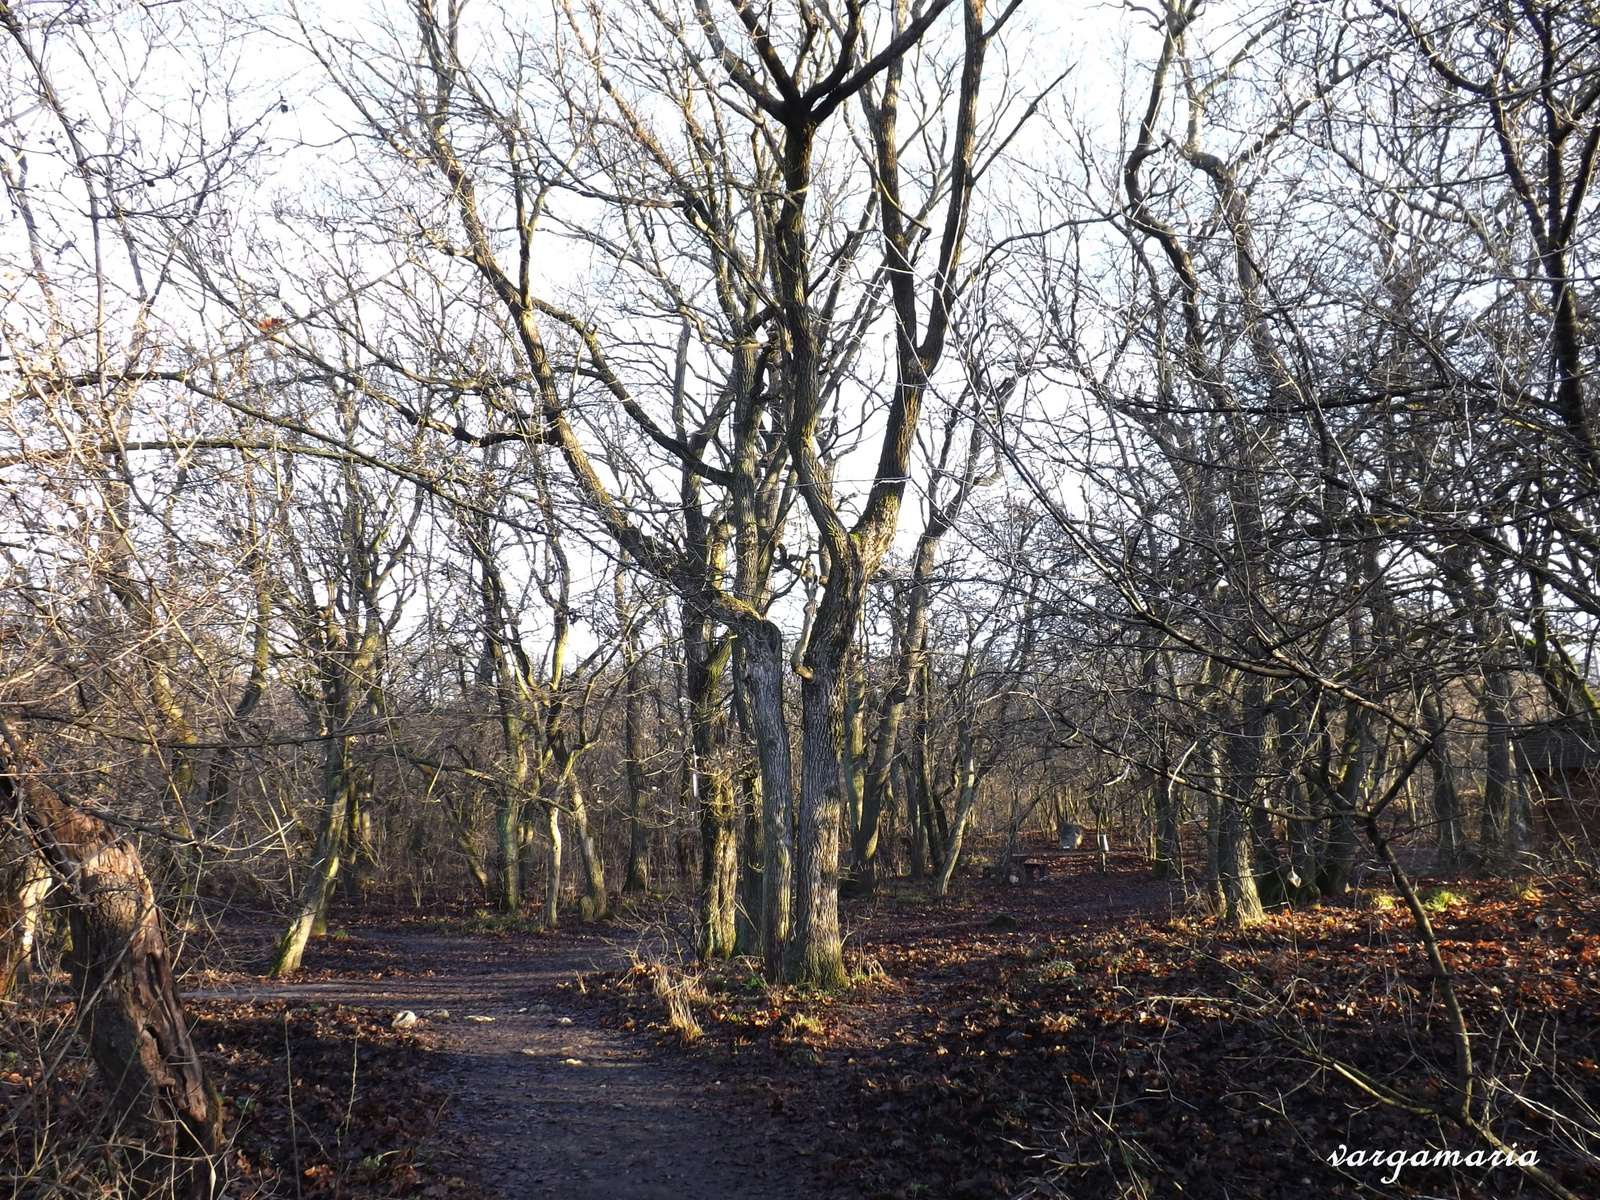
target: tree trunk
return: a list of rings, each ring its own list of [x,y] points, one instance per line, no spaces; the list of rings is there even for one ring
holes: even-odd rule
[[[1358,832],[1354,815],[1372,768],[1373,757],[1366,711],[1352,704],[1346,708],[1346,730],[1341,749],[1342,766],[1336,787],[1329,798],[1333,809],[1329,817],[1330,831],[1322,868],[1319,874],[1319,887],[1326,897],[1341,897],[1349,891],[1354,875],[1356,859],[1359,849]]]
[[[1316,883],[1318,868],[1318,830],[1321,823],[1315,809],[1312,793],[1303,780],[1285,770],[1285,800],[1292,815],[1286,823],[1290,850],[1291,886],[1291,900],[1297,904],[1315,902],[1320,896]]]
[[[763,862],[761,808],[762,804],[759,765],[748,761],[739,770],[737,784],[738,819],[742,822],[743,830],[739,849],[740,873],[736,911],[736,954],[760,956],[762,943],[762,888]]]
[[[1182,877],[1183,868],[1180,839],[1180,804],[1172,778],[1172,765],[1163,747],[1158,757],[1156,776],[1153,782],[1154,793],[1155,847],[1153,872],[1156,878]]]
[[[929,583],[941,528],[931,524],[919,542],[913,564],[904,626],[901,630],[898,661],[880,713],[871,761],[865,776],[862,819],[852,848],[852,873],[868,892],[875,886],[880,823],[891,780],[904,713],[926,657],[927,628],[930,594]]]
[[[1206,830],[1207,844],[1206,888],[1208,904],[1212,911],[1220,916],[1226,913],[1228,900],[1223,881],[1223,810],[1227,803],[1225,799],[1226,775],[1222,761],[1222,750],[1214,739],[1207,750],[1210,789],[1206,798],[1207,820]]]
[[[838,918],[839,843],[843,796],[839,751],[843,732],[843,699],[839,670],[843,656],[836,646],[819,646],[815,640],[806,664],[810,676],[802,681],[802,745],[801,786],[796,856],[797,894],[793,978],[824,987],[841,986],[846,980]]]
[[[627,657],[625,680],[624,731],[627,782],[629,794],[629,855],[626,875],[622,890],[626,894],[641,894],[649,891],[649,832],[645,808],[649,792],[648,777],[644,764],[644,712],[643,666],[630,629],[624,644]]]
[[[926,877],[927,839],[923,816],[920,790],[911,783],[912,770],[908,763],[902,762],[899,767],[901,794],[904,798],[909,861],[908,868],[910,879],[919,882]]]
[[[341,901],[359,905],[365,902],[367,887],[379,867],[373,829],[372,806],[372,783],[370,770],[362,770],[362,785],[355,789],[349,811],[349,822],[346,840],[347,868],[342,872],[338,890]]]
[[[1457,790],[1442,706],[1436,692],[1429,688],[1423,695],[1422,710],[1425,726],[1432,741],[1428,757],[1432,780],[1432,804],[1436,830],[1436,865],[1445,871],[1460,866],[1464,845],[1459,794]]]
[[[761,934],[764,970],[772,983],[785,977],[792,926],[792,894],[794,870],[794,826],[792,766],[788,730],[784,712],[783,681],[784,656],[781,632],[770,621],[762,621],[741,629],[743,686],[749,699],[751,723],[761,770],[762,824],[762,869]]]
[[[231,711],[223,729],[223,741],[231,742],[258,706],[264,694],[267,674],[271,663],[270,626],[272,611],[272,594],[263,582],[258,582],[256,620],[252,642],[251,672],[238,702]],[[225,833],[238,816],[238,751],[233,745],[225,745],[217,750],[211,761],[203,790],[205,826],[214,840]]]
[[[318,833],[311,860],[295,907],[268,974],[275,979],[300,968],[306,947],[319,921],[324,921],[327,901],[341,864],[355,784],[349,765],[349,738],[331,738],[326,744],[324,771],[324,799]]]
[[[40,784],[20,776],[19,749],[8,729],[4,738],[11,747],[0,780],[0,803],[19,816],[28,839],[49,866],[65,897],[72,945],[68,961],[78,1006],[78,1023],[119,1114],[153,1143],[136,1165],[135,1175],[144,1194],[210,1199],[221,1194],[224,1144],[219,1100],[190,1038],[152,890],[136,849],[104,823]]]
[[[605,879],[602,854],[591,830],[585,796],[575,771],[569,767],[564,773],[567,779],[566,792],[576,828],[581,867],[584,874],[584,895],[581,901],[581,914],[585,920],[603,920],[610,916],[609,902]]]
[[[8,864],[0,876],[0,999],[5,998],[28,979],[36,936],[44,914],[45,902],[51,888],[51,876],[46,864],[30,847],[17,854],[7,853]]]
[[[942,858],[935,881],[935,893],[942,895],[948,892],[951,880],[958,865],[966,828],[978,794],[978,776],[974,746],[969,732],[963,739],[960,788],[954,819],[951,823],[948,837],[945,841]]]
[[[1253,870],[1249,824],[1244,807],[1230,798],[1221,801],[1220,826],[1218,844],[1218,863],[1224,901],[1224,917],[1231,924],[1247,924],[1261,920],[1264,914]]]
[[[860,651],[856,650],[848,656],[843,686],[844,694],[844,719],[841,762],[841,772],[847,800],[846,812],[848,839],[852,846],[864,838],[864,797],[866,770],[866,689]],[[870,837],[876,842],[876,828]],[[874,827],[878,817],[874,813]]]
[[[681,888],[688,886],[693,874],[691,861],[692,857],[689,833],[691,814],[694,810],[695,798],[695,755],[691,739],[683,747],[679,776],[678,797],[678,807],[673,824],[673,842],[677,869],[676,876],[677,886]]]
[[[522,811],[521,799],[508,780],[498,790],[495,818],[495,853],[493,861],[494,872],[491,888],[494,906],[501,912],[511,913],[517,911],[521,902],[521,874],[520,867]]]
[[[1483,698],[1483,714],[1486,727],[1484,800],[1480,834],[1486,861],[1501,869],[1511,866],[1522,848],[1519,835],[1518,784],[1510,734],[1511,683],[1508,672],[1498,663],[1486,670]]]
[[[694,790],[701,836],[699,953],[703,960],[730,958],[736,951],[736,914],[738,869],[736,813],[727,752],[727,715],[722,703],[721,685],[733,647],[727,635],[714,639],[712,621],[699,607],[686,600],[683,607],[685,678],[693,750]]]
[[[702,960],[730,958],[737,952],[737,892],[739,865],[735,801],[733,787],[724,763],[716,763],[712,769],[700,773],[701,855],[701,890],[702,916],[699,951]]]
[[[549,841],[549,856],[547,868],[543,922],[543,928],[552,929],[558,926],[562,860],[562,835],[559,806],[547,801],[544,805]]]

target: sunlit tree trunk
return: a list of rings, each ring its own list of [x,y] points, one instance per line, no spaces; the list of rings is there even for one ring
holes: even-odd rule
[[[307,946],[325,912],[331,889],[341,867],[356,783],[350,761],[350,740],[344,736],[327,739],[323,772],[323,794],[316,839],[294,908],[268,973],[275,978],[299,970]]]
[[[558,927],[563,847],[563,835],[561,825],[561,811],[558,804],[546,801],[543,805],[548,843],[548,856],[542,921],[544,928],[553,929]]]
[[[0,999],[3,999],[27,979],[37,936],[45,911],[45,903],[51,887],[51,876],[43,859],[26,846],[13,853],[10,843],[0,843],[7,853],[6,863],[0,870]]]
[[[624,634],[624,740],[625,768],[628,791],[628,864],[622,889],[624,893],[638,894],[649,891],[649,820],[646,808],[650,792],[648,774],[645,767],[644,710],[644,662],[637,645],[637,637],[630,622]]]

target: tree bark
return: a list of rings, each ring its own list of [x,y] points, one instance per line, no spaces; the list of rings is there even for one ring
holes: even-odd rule
[[[649,891],[649,831],[645,809],[649,790],[648,777],[644,763],[644,708],[643,661],[638,652],[631,627],[624,636],[625,669],[624,732],[627,783],[629,796],[629,858],[622,892],[629,894],[641,894]]]
[[[1442,705],[1436,691],[1430,688],[1425,691],[1422,700],[1422,716],[1431,742],[1428,758],[1432,779],[1432,804],[1436,830],[1436,864],[1440,869],[1449,870],[1460,866],[1464,845],[1459,794],[1457,790]]]
[[[688,600],[683,607],[685,675],[692,744],[693,786],[701,835],[699,952],[702,960],[729,958],[736,952],[736,913],[738,870],[736,810],[727,752],[727,715],[722,702],[722,683],[733,646],[727,635],[713,638],[711,617]]]
[[[1485,769],[1481,839],[1487,861],[1502,869],[1513,865],[1521,848],[1518,789],[1520,781],[1516,771],[1510,733],[1512,693],[1509,673],[1496,661],[1486,669],[1482,705],[1486,728]]]
[[[269,977],[277,978],[300,969],[305,950],[319,920],[323,918],[330,891],[341,866],[355,784],[349,762],[349,738],[337,737],[327,740],[324,767],[324,796],[317,837],[308,869],[287,928],[268,972]]]
[[[1181,877],[1183,870],[1180,833],[1180,803],[1172,778],[1172,765],[1163,747],[1158,757],[1153,785],[1154,790],[1155,848],[1153,872],[1156,878]]]
[[[577,836],[581,867],[584,874],[584,895],[581,902],[581,912],[584,920],[603,920],[610,916],[609,901],[605,880],[603,859],[590,825],[586,798],[575,771],[568,771],[566,792],[573,817]]]
[[[763,620],[741,628],[743,685],[749,699],[752,726],[761,771],[762,825],[762,889],[760,926],[765,973],[772,982],[784,977],[792,928],[795,833],[794,824],[792,766],[789,734],[784,711],[783,682],[784,658],[782,635],[773,623]]]
[[[807,663],[810,677],[802,682],[802,743],[801,786],[796,854],[797,896],[792,978],[828,988],[842,985],[846,978],[838,917],[839,843],[843,793],[839,752],[843,730],[843,696],[838,675],[843,653],[818,653],[815,639]],[[835,643],[828,650],[841,650]]]
[[[51,884],[50,874],[43,860],[29,848],[16,855],[8,854],[8,865],[0,875],[0,1000],[10,994],[28,978],[36,938]]]
[[[72,943],[68,960],[78,1005],[79,1025],[116,1108],[150,1142],[134,1173],[144,1193],[210,1199],[221,1194],[224,1165],[221,1108],[214,1088],[190,1038],[152,890],[136,848],[101,820],[24,774],[16,739],[5,729],[8,746],[0,766],[0,803],[19,816],[26,838],[47,863],[64,895]]]
[[[545,810],[549,847],[543,915],[542,920],[544,929],[555,929],[559,922],[559,906],[561,879],[563,839],[560,818],[561,814],[559,806],[552,802],[545,802],[543,806]]]
[[[966,828],[978,794],[979,774],[971,733],[967,730],[962,739],[960,788],[955,812],[944,847],[942,858],[935,880],[935,893],[942,895],[947,893],[955,871],[958,865]]]

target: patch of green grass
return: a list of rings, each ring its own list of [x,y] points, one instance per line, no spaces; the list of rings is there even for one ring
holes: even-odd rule
[[[1464,893],[1440,886],[1423,889],[1418,895],[1424,909],[1433,914],[1445,913],[1453,904],[1470,904],[1470,896]]]
[[[501,913],[488,910],[479,910],[468,918],[437,918],[427,922],[425,927],[435,932],[461,934],[523,934],[540,932],[543,928],[541,918],[528,913]]]
[[[1033,975],[1036,981],[1043,983],[1056,981],[1070,977],[1076,974],[1075,964],[1071,960],[1060,958],[1053,958],[1034,969]]]

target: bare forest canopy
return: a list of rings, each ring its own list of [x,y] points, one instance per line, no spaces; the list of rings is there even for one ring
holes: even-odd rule
[[[582,0],[247,6],[0,0],[0,668],[8,977],[27,962],[47,892],[66,894],[95,1061],[144,1063],[125,1095],[179,1163],[217,1151],[220,1126],[170,978],[170,932],[241,911],[277,923],[272,975],[292,973],[337,910],[455,896],[545,925],[604,918],[626,894],[692,895],[700,960],[757,955],[768,983],[843,984],[840,901],[905,877],[949,893],[971,864],[1017,871],[1026,831],[1076,829],[1189,884],[1226,924],[1349,895],[1367,864],[1508,872],[1542,861],[1594,877],[1600,796],[1600,453],[1594,178],[1600,147],[1600,20],[1588,5],[1533,0],[1068,6],[1016,0]],[[1460,1008],[1416,893],[1406,884],[1458,1056],[1445,1116],[1489,1139]]]

